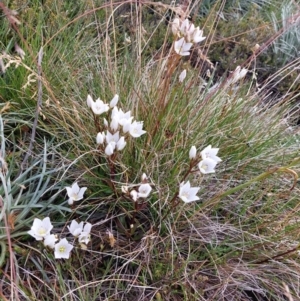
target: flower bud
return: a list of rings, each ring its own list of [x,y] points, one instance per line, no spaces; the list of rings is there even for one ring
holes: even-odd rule
[[[196,147],[194,146],[192,146],[189,152],[189,158],[192,159],[190,160],[195,159],[196,155]]]

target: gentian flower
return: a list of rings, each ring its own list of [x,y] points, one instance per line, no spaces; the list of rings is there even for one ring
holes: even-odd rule
[[[140,122],[134,121],[130,126],[129,132],[131,136],[135,138],[139,137],[145,133],[147,132],[143,130],[142,131],[143,123],[144,122]]]
[[[117,133],[111,134],[108,130],[106,135],[105,139],[106,137],[106,141],[109,145],[110,142],[114,142],[116,144],[119,140],[120,139],[119,136],[119,131],[115,132]]]
[[[112,118],[110,125],[110,128],[112,131],[116,131],[118,129],[119,125],[119,120],[116,118]]]
[[[180,28],[180,20],[179,18],[175,18],[172,23],[172,24],[171,28],[173,33],[175,36],[179,36]]]
[[[218,156],[216,156],[219,150],[219,148],[212,148],[210,144],[209,146],[208,146],[201,151],[201,156],[203,160],[209,158],[217,162],[218,163],[222,161]]]
[[[35,218],[32,226],[30,231],[28,231],[28,235],[29,234],[39,241],[44,239],[45,237],[49,235],[53,227],[53,225],[52,225],[49,217],[47,217],[42,220]]]
[[[71,224],[68,228],[70,232],[73,236],[78,237],[83,230],[83,222],[78,223],[76,220],[72,220]]]
[[[69,243],[68,242],[66,238],[63,239],[62,239],[56,244],[55,245],[54,250],[55,248],[54,256],[55,254],[55,258],[63,258],[68,259],[70,255],[70,253],[73,248],[73,246]]]
[[[181,39],[175,42],[174,45],[174,49],[176,53],[182,56],[186,56],[190,55],[190,52],[189,52],[193,44],[191,43],[187,43],[184,38],[181,38]]]
[[[143,183],[147,183],[148,178],[146,174],[144,172],[141,177],[141,182]]]
[[[107,156],[111,156],[113,154],[116,144],[113,140],[112,142],[108,143],[105,149],[105,153]]]
[[[147,183],[145,184],[141,184],[139,187],[138,191],[137,196],[141,198],[147,198],[149,195],[152,189],[151,186]]]
[[[231,78],[229,79],[228,84],[233,84],[240,80],[240,79],[244,78],[248,71],[247,69],[243,68],[241,69],[240,65],[239,67],[238,65],[233,73]]]
[[[44,241],[44,245],[50,247],[52,250],[55,246],[55,242],[59,239],[55,236],[57,235],[51,234],[50,234],[46,236]]]
[[[203,30],[199,30],[201,29],[198,27],[196,27],[193,33],[192,41],[195,43],[198,43],[204,40],[207,37],[203,37]]]
[[[86,223],[84,227],[82,232],[80,234],[78,238],[79,243],[81,243],[88,244],[91,238],[90,233],[92,225],[90,223]]]
[[[106,137],[104,132],[99,132],[97,135],[96,140],[97,144],[103,144],[103,143],[105,139],[105,137]]]
[[[109,110],[109,106],[106,104],[104,104],[104,102],[98,98],[95,102],[91,102],[91,108],[95,115],[99,115],[103,113],[108,111]]]
[[[199,200],[199,197],[196,195],[200,188],[201,187],[190,187],[190,183],[188,180],[186,183],[182,182],[180,185],[179,195],[178,195],[180,199],[187,203],[194,201]]]
[[[189,152],[189,158],[192,159],[190,160],[195,159],[196,155],[196,151],[197,153],[196,148],[195,146],[192,146]]]
[[[126,142],[124,137],[122,136],[118,141],[116,145],[117,150],[121,151],[122,150],[123,150],[126,145]]]
[[[198,167],[201,173],[204,174],[214,173],[215,171],[214,169],[217,164],[218,163],[214,160],[210,158],[205,158],[205,159],[199,162]]]
[[[82,199],[83,199],[84,192],[86,191],[87,187],[84,187],[80,188],[77,183],[76,181],[72,186],[73,187],[66,187],[67,193],[69,197],[68,203],[70,204],[68,205],[72,205],[74,201],[78,201]]]

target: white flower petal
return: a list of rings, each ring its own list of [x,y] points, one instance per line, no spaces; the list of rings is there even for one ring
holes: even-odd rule
[[[55,247],[55,243],[58,239],[57,238],[54,234],[50,234],[46,236],[44,241],[44,245],[49,247],[53,249]]]
[[[122,136],[119,140],[116,145],[117,150],[121,151],[122,150],[123,150],[126,145],[126,142],[124,137]]]
[[[94,102],[91,96],[89,94],[87,97],[87,106],[91,108],[92,103]]]

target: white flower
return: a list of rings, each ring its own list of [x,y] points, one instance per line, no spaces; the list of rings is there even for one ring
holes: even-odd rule
[[[135,138],[139,137],[145,133],[147,132],[143,130],[142,131],[143,123],[144,122],[140,122],[134,121],[130,126],[129,132],[131,136]]]
[[[119,136],[119,131],[115,132],[117,133],[111,134],[108,130],[106,136],[106,141],[108,144],[112,142],[114,142],[116,144],[119,140],[120,139]]]
[[[196,153],[197,151],[195,146],[192,146],[189,152],[189,158],[192,159],[190,160],[195,159],[196,155]]]
[[[199,200],[199,197],[196,195],[200,188],[201,187],[190,187],[190,183],[188,180],[184,185],[184,181],[180,184],[179,197],[181,199],[186,203],[188,203],[194,201]]]
[[[91,107],[92,103],[94,102],[91,96],[89,94],[87,97],[87,103],[88,107],[92,108]]]
[[[147,183],[148,178],[146,174],[144,172],[141,177],[141,182],[145,183],[146,181]]]
[[[90,233],[92,227],[92,224],[87,222],[86,222],[85,226],[84,224],[83,232],[91,234]]]
[[[111,156],[113,154],[116,144],[115,142],[111,142],[109,143],[108,143],[105,149],[105,153],[107,156]]]
[[[122,120],[123,132],[126,133],[130,130],[130,127],[132,123],[133,117],[130,118],[125,120],[125,119]]]
[[[99,132],[97,135],[96,140],[97,144],[103,144],[105,137],[106,137],[104,132]]]
[[[190,50],[193,44],[191,43],[186,43],[184,38],[181,38],[181,39],[175,42],[174,45],[174,49],[176,53],[182,56],[186,56],[190,54],[189,50]]]
[[[179,18],[175,18],[172,23],[172,24],[171,28],[174,35],[179,36],[180,20]]]
[[[179,77],[179,82],[182,83],[183,82],[185,78],[187,73],[185,68],[180,74]]]
[[[235,70],[232,75],[231,79],[229,80],[229,84],[233,84],[237,82],[239,80],[243,78],[244,78],[248,71],[248,70],[244,68],[242,70],[240,66],[237,66]]]
[[[183,21],[176,17],[172,23],[172,31],[174,35],[179,37],[184,38],[185,42],[190,43],[198,43],[204,40],[206,38],[204,37],[203,36],[203,32],[199,27],[195,27],[195,25],[187,19]],[[190,51],[188,50],[190,49],[186,50],[184,51]],[[175,51],[178,53],[176,50]],[[189,54],[184,54],[187,55]]]
[[[123,109],[119,109],[115,106],[112,111],[111,118],[112,119],[114,119],[115,118],[122,127],[124,125],[122,124],[128,120],[132,120],[133,117],[131,117],[131,112],[129,111],[125,113],[121,110]]]
[[[116,93],[115,95],[111,101],[110,104],[110,108],[112,108],[116,106],[118,102],[119,98],[119,97]]]
[[[133,201],[137,201],[138,195],[137,191],[136,190],[132,190],[130,193],[131,197],[132,197]]]
[[[199,162],[198,166],[201,173],[206,174],[210,173],[214,173],[215,171],[214,169],[217,164],[218,163],[214,160],[210,158],[207,158]]]
[[[204,40],[207,37],[203,37],[203,30],[199,30],[201,29],[198,27],[196,27],[193,33],[192,41],[195,43],[198,43]]]
[[[126,145],[126,142],[124,137],[122,136],[118,141],[116,145],[117,150],[123,150]]]
[[[53,227],[53,225],[52,225],[49,217],[47,217],[42,220],[41,220],[37,218],[34,219],[33,224],[30,231],[28,231],[28,235],[29,234],[39,241],[44,239],[47,235],[49,235]]]
[[[55,236],[57,235],[51,234],[50,234],[46,236],[44,241],[44,245],[50,247],[52,250],[55,246],[55,242],[59,239]]]
[[[79,243],[83,243],[87,245],[91,239],[91,237],[89,233],[83,232],[79,235],[78,239]]]
[[[98,98],[95,102],[91,102],[91,107],[94,113],[94,114],[99,115],[103,113],[108,111],[109,110],[109,106],[108,105],[103,103],[103,101]]]
[[[90,233],[92,226],[90,223],[86,223],[83,229],[83,230],[80,234],[78,238],[79,243],[81,243],[88,244],[91,238]]]
[[[83,222],[78,223],[76,220],[72,220],[71,224],[68,228],[71,234],[76,237],[80,235],[80,234],[83,230]]]
[[[186,35],[188,30],[189,30],[190,26],[189,21],[188,19],[185,19],[182,23],[180,27],[180,31],[183,36],[184,36]]]
[[[194,23],[193,25],[191,22],[191,24],[187,30],[186,31],[185,38],[187,42],[193,42],[192,40],[195,29]]]
[[[137,196],[141,198],[147,198],[149,195],[152,189],[151,186],[147,183],[145,184],[141,184],[139,187],[138,191]]]
[[[54,251],[55,258],[64,258],[68,259],[70,255],[70,253],[73,248],[73,246],[69,243],[68,242],[66,238],[63,239],[62,239],[56,244],[55,245],[55,253]]]
[[[219,150],[219,148],[212,148],[210,144],[209,146],[208,146],[201,151],[201,156],[203,160],[209,158],[217,162],[218,163],[222,161],[218,156],[216,156]]]
[[[69,199],[68,201],[69,205],[72,205],[74,201],[78,201],[82,199],[83,199],[84,192],[86,191],[87,187],[84,187],[80,188],[77,183],[76,181],[72,186],[73,187],[66,187],[67,192]]]
[[[112,118],[110,125],[110,128],[112,131],[116,131],[118,128],[119,124],[119,120],[116,118]]]

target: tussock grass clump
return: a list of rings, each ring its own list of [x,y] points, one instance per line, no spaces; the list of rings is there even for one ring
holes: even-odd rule
[[[1,102],[0,136],[1,142],[0,162],[1,230],[1,299],[6,300],[277,300],[296,300],[299,295],[298,215],[299,129],[293,125],[298,109],[291,107],[295,96],[288,93],[270,101],[269,87],[274,83],[281,84],[278,75],[289,71],[290,65],[285,66],[263,83],[257,80],[252,60],[245,61],[243,68],[232,65],[229,73],[218,78],[213,67],[207,72],[205,64],[194,66],[191,55],[180,55],[182,49],[176,50],[178,40],[210,66],[209,53],[214,47],[208,28],[200,26],[206,39],[198,44],[194,35],[186,34],[190,27],[179,32],[173,19],[177,16],[180,25],[202,3],[196,1],[193,7],[176,6],[160,3],[110,2],[90,1],[72,6],[68,2],[46,1],[42,4],[34,1],[21,11],[21,24],[11,25],[10,11],[2,9],[12,33],[26,53],[23,59],[11,51],[0,55],[4,67],[0,80]],[[60,240],[66,238],[74,247],[65,259],[59,259],[52,249],[28,234],[36,218],[42,220],[49,217],[53,226],[52,233]],[[113,132],[111,112],[116,109],[130,112],[133,119],[141,123],[146,133],[135,137],[119,123],[117,129],[127,142],[123,150],[116,141],[109,141],[107,131]],[[209,174],[199,171],[198,162],[207,159],[200,152],[209,145],[219,149],[218,156],[222,159]],[[68,228],[73,220],[92,224],[91,235],[72,236]],[[87,187],[83,200],[76,200],[77,195],[65,189],[75,183]],[[188,181],[197,192],[198,201],[188,202],[190,195],[183,196],[182,187]],[[90,103],[100,97],[106,112],[98,116]],[[133,29],[122,28],[122,17],[132,21]],[[109,103],[116,93],[120,96],[116,107]],[[155,15],[156,24],[149,22],[149,11]],[[32,17],[37,21],[34,27],[25,23]],[[1,43],[8,43],[6,31]],[[196,154],[192,154],[191,146],[196,148]],[[195,27],[200,25],[195,15]],[[106,148],[111,143],[112,151]]]

